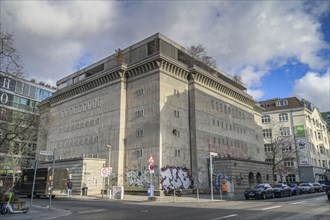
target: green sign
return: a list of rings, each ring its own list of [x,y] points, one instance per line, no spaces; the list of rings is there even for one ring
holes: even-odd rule
[[[304,125],[297,125],[296,127],[295,125],[296,131],[296,137],[305,137],[305,132]]]

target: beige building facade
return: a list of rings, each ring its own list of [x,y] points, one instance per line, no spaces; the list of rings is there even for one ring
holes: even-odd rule
[[[222,71],[213,69],[195,60],[193,64],[188,65],[186,60],[191,59],[184,48],[166,37],[158,33],[116,53],[96,63],[66,77],[57,82],[58,90],[53,96],[41,103],[42,116],[49,120],[48,129],[39,133],[38,146],[39,150],[56,150],[56,159],[65,159],[81,157],[107,158],[106,167],[109,162],[112,168],[111,184],[123,186],[127,189],[144,188],[152,182],[158,190],[169,185],[184,188],[209,188],[208,161],[210,151],[218,154],[218,158],[238,158],[250,161],[264,161],[264,150],[262,137],[261,110],[259,104],[246,93],[246,88]],[[263,163],[262,176],[270,175],[269,166]],[[153,160],[154,169],[150,172],[150,156]],[[109,153],[107,145],[112,147]]]
[[[327,124],[322,117],[319,109],[310,102],[306,100],[293,97],[289,97],[287,98],[276,98],[259,102],[260,104],[265,110],[262,117],[263,127],[263,133],[265,140],[264,144],[266,154],[271,151],[266,135],[272,134],[275,137],[284,136],[290,140],[290,145],[289,149],[294,153],[291,158],[289,157],[280,163],[279,170],[274,178],[275,181],[296,182],[316,182],[324,179],[324,171],[326,168],[330,168],[330,159],[329,134],[327,128]]]

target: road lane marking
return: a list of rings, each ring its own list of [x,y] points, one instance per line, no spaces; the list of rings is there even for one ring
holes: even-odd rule
[[[105,209],[95,209],[97,210],[92,210],[78,211],[78,214],[84,214],[98,212],[105,211]]]
[[[269,207],[261,209],[262,210],[266,210],[278,208],[282,207],[283,206],[271,206],[273,207]]]
[[[301,202],[289,203],[293,205],[304,203],[307,201],[299,201]]]
[[[212,220],[218,220],[228,218],[237,216],[237,214],[234,214],[230,215],[216,218],[209,219]]]

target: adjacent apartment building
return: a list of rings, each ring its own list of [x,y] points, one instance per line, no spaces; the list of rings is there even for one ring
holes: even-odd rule
[[[262,114],[263,133],[266,161],[272,163],[273,161],[280,162],[275,171],[274,181],[297,182],[304,182],[302,181],[316,182],[323,179],[323,174],[325,169],[330,167],[330,157],[329,134],[327,128],[327,123],[322,117],[319,109],[310,102],[306,100],[292,97],[286,98],[276,98],[259,102],[261,106],[265,109]]]
[[[35,155],[37,142],[37,134],[39,119],[39,112],[36,105],[43,100],[51,96],[56,90],[56,88],[42,82],[37,83],[34,79],[28,80],[11,75],[2,73],[0,73],[0,144],[0,173],[10,173],[19,171],[21,167],[31,167],[31,161],[35,159]]]
[[[265,156],[262,137],[261,117],[262,107],[246,92],[246,88],[223,71],[213,69],[189,56],[186,49],[161,34],[158,33],[122,50],[118,49],[116,53],[97,62],[62,79],[57,82],[58,91],[40,104],[42,116],[50,122],[47,132],[39,133],[38,150],[56,150],[57,161],[83,157],[106,159],[112,168],[112,178],[113,184],[130,188],[143,188],[151,182],[155,184],[155,189],[170,186],[186,188],[209,188],[209,166],[208,161],[210,152],[217,153],[218,158],[236,158],[240,161],[229,164],[224,175],[231,176],[233,181],[239,178],[241,185],[245,187],[249,184],[247,176],[258,177],[258,182],[267,181],[266,177],[271,174],[269,165],[264,162]],[[83,184],[95,184],[95,180],[101,173],[88,173],[88,167],[84,167],[80,178],[82,182],[87,172],[91,181]],[[239,163],[249,161],[244,171],[235,171],[234,166],[239,167]]]

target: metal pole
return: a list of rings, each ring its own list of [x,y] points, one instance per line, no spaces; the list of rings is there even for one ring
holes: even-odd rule
[[[53,182],[54,177],[54,173],[55,161],[55,149],[54,149],[53,153],[53,157],[52,172],[51,184],[50,193],[49,208],[50,211],[51,207],[51,202],[52,196],[53,186],[54,180]]]
[[[197,188],[197,200],[199,203],[199,188]]]
[[[104,184],[105,180],[105,177],[103,177],[102,184],[102,199],[104,196],[104,190],[105,186],[104,188],[105,182]]]
[[[211,200],[213,203],[213,171],[212,160],[212,156],[210,152],[210,174],[211,178],[210,179],[211,193]]]
[[[31,193],[30,206],[30,210],[32,207],[33,198],[34,194],[35,184],[36,174],[38,167],[38,162],[36,159],[34,167],[34,175],[32,189]]]
[[[105,182],[105,178],[103,174],[102,183],[102,190],[101,188],[102,199],[104,196],[104,190],[105,186],[104,188]],[[103,164],[103,169],[105,166],[105,164]]]
[[[110,165],[111,151],[111,145],[107,145],[108,149],[109,147],[108,162],[108,188],[107,192],[109,196],[109,199],[111,199],[110,186]]]

